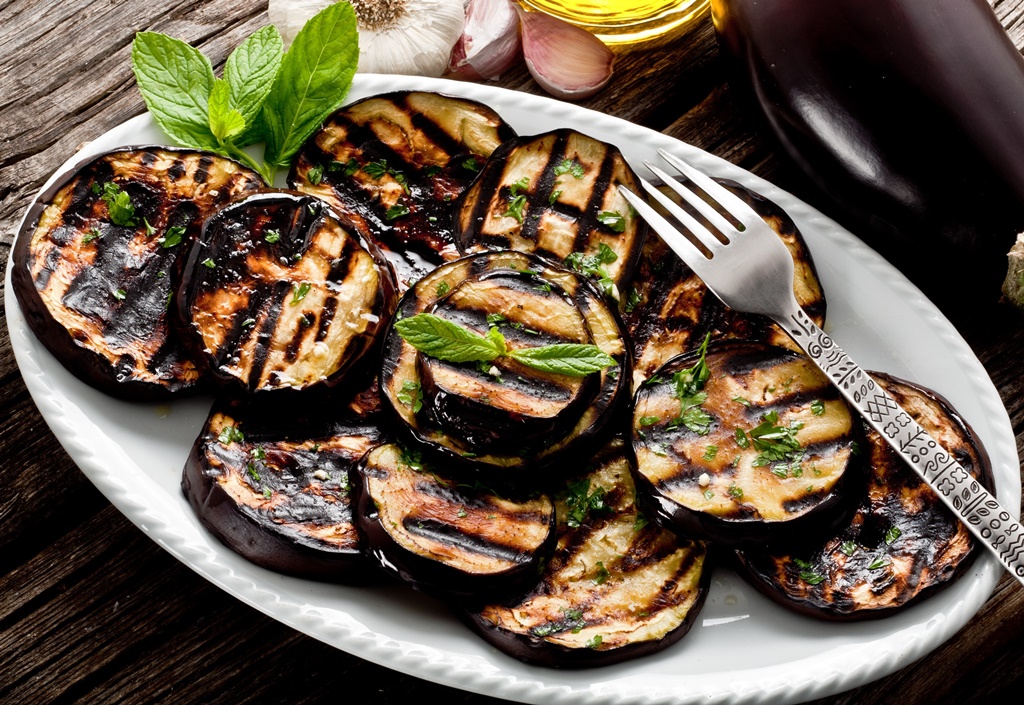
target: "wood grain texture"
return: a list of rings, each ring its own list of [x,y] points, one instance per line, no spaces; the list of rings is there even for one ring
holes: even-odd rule
[[[394,673],[312,640],[260,614],[200,578],[154,544],[107,503],[78,470],[42,421],[18,373],[5,324],[0,335],[0,614],[0,703],[154,703],[195,704],[372,702],[389,705],[416,699],[482,705],[501,702]],[[266,21],[265,3],[248,0],[189,2],[181,0],[0,0],[0,259],[6,261],[20,216],[44,180],[80,145],[143,109],[129,69],[129,46],[136,30],[161,30],[196,44],[219,66],[233,46]],[[693,143],[772,180],[817,205],[817,192],[778,152],[731,91],[707,16],[686,31],[648,44],[618,50],[617,75],[609,86],[583,105],[611,113]],[[1018,700],[1024,681],[1024,590],[1005,577],[988,603],[964,630],[924,659],[887,678],[818,703],[977,704]],[[990,300],[946,311],[990,373],[1009,411],[1020,450],[1024,439],[1024,386],[1019,369],[1024,347],[1024,317]],[[1019,48],[1024,44],[1024,0],[997,0],[994,7]],[[504,77],[500,85],[533,93],[542,93],[522,68]]]

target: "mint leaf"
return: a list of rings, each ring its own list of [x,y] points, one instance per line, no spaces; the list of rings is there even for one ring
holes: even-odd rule
[[[452,362],[492,361],[503,353],[494,340],[471,331],[434,314],[422,313],[402,320],[395,323],[395,329],[403,339],[419,351],[435,358]]]
[[[261,140],[258,128],[262,126],[257,120],[263,105],[270,92],[281,66],[284,53],[282,39],[276,27],[269,25],[258,30],[249,37],[230,54],[226,62],[223,76],[230,89],[229,107],[241,116],[247,129],[256,126],[256,130],[247,130],[243,139],[234,141],[238,147],[244,146]]]
[[[214,85],[214,73],[209,60],[198,50],[183,41],[158,33],[141,32],[136,34],[132,47],[132,66],[139,89],[150,112],[162,130],[175,141],[185,146],[213,150],[218,147],[216,139],[210,129],[208,100]]]
[[[214,85],[209,98],[208,108],[209,112],[208,118],[211,132],[220,144],[232,140],[246,128],[245,118],[236,110],[230,107],[230,86],[224,79],[215,79]]]
[[[292,157],[328,115],[342,104],[348,92],[358,61],[358,37],[354,11],[349,3],[339,2],[330,5],[311,18],[301,29],[284,57],[262,111],[262,117],[266,130],[265,161],[273,167],[286,166]]]
[[[582,377],[616,364],[614,359],[595,345],[575,344],[556,344],[546,346],[513,350],[509,355],[515,360],[529,367],[542,371],[576,377]]]

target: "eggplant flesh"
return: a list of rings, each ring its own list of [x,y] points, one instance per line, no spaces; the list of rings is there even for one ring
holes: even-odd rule
[[[686,634],[699,613],[707,593],[711,573],[706,543],[686,539],[645,520],[634,501],[636,492],[623,440],[615,439],[597,454],[584,472],[568,481],[556,496],[557,545],[538,582],[525,596],[514,600],[494,601],[479,609],[463,612],[464,620],[486,640],[504,652],[527,663],[560,668],[598,667],[655,652],[675,643]]]
[[[491,108],[474,101],[426,92],[396,92],[366,98],[335,112],[303,146],[288,178],[293,188],[320,198],[349,219],[382,250],[395,272],[400,292],[440,264],[458,257],[452,225],[451,205],[476,176],[482,162],[503,142],[516,134]]]
[[[622,407],[628,387],[630,360],[616,312],[595,289],[575,273],[555,267],[529,254],[510,251],[472,255],[441,266],[422,279],[401,298],[394,320],[404,319],[431,310],[442,297],[460,283],[498,272],[504,278],[523,274],[535,287],[559,289],[573,301],[582,315],[593,344],[616,360],[615,365],[593,375],[597,390],[590,403],[579,409],[568,431],[562,436],[548,438],[545,446],[533,452],[521,449],[515,453],[487,452],[448,434],[430,414],[430,405],[424,403],[423,381],[420,375],[417,351],[400,337],[392,324],[385,337],[380,376],[381,394],[385,408],[391,411],[399,429],[410,441],[442,459],[447,467],[484,477],[487,484],[546,479],[551,478],[550,470],[556,462],[595,447],[601,434]],[[501,328],[511,344],[533,345],[532,335],[509,325]],[[527,315],[532,306],[524,306],[523,313],[507,312],[511,322],[518,322],[517,315]],[[516,424],[509,422],[506,436],[516,437]],[[563,472],[571,470],[568,463]]]
[[[638,481],[655,517],[685,533],[725,544],[762,543],[841,522],[851,506],[843,500],[858,467],[854,454],[859,431],[848,406],[830,382],[808,358],[788,350],[759,343],[734,342],[709,345],[705,359],[709,374],[698,398],[689,391],[680,396],[674,377],[692,368],[700,358],[699,352],[672,359],[641,387],[635,398],[632,425],[632,446],[637,462]]]
[[[708,334],[712,340],[735,339],[761,342],[799,350],[790,337],[767,317],[733,311],[712,294],[692,270],[684,264],[656,233],[651,233],[646,240],[633,280],[621,297],[624,321],[633,346],[635,384],[639,384],[672,358],[697,347]],[[787,246],[794,260],[794,294],[801,307],[820,327],[825,323],[826,303],[811,255],[801,234],[788,214],[772,202],[732,181],[716,179],[758,213]],[[664,185],[661,190],[706,227],[714,229],[704,217]],[[669,214],[657,206],[664,216]]]
[[[354,466],[364,454],[383,441],[378,421],[345,413],[329,416],[319,409],[313,411],[227,400],[216,403],[186,462],[182,477],[182,490],[202,524],[231,549],[255,564],[278,572],[315,579],[357,583],[371,579],[376,573],[373,561],[369,560],[356,526],[349,490],[355,476]]]
[[[594,374],[582,378],[539,372],[504,356],[489,363],[450,363],[420,353],[416,358],[428,417],[447,434],[482,452],[537,452],[555,435],[563,435],[570,430],[597,393],[597,378]],[[541,287],[533,274],[500,270],[461,282],[431,307],[428,311],[484,336],[492,326],[502,334],[509,350],[556,344],[592,344],[593,340],[584,318],[574,301],[555,283],[547,282]]]
[[[308,196],[283,192],[255,194],[218,211],[205,222],[200,237],[189,256],[179,298],[179,312],[216,381],[229,388],[252,393],[338,384],[357,361],[375,345],[395,302],[388,268],[371,243],[362,239],[356,230],[333,215],[323,202]]]
[[[577,260],[573,268],[595,278],[607,294],[618,300],[620,288],[631,278],[648,230],[646,223],[635,214],[616,187],[625,186],[635,193],[643,193],[638,180],[617,148],[573,130],[563,129],[539,135],[508,140],[490,156],[478,177],[458,201],[456,215],[457,243],[462,253],[512,249],[536,254],[558,265],[574,264],[570,256],[593,259],[589,268]]]
[[[418,454],[395,444],[384,444],[370,451],[360,464],[354,494],[358,525],[369,549],[383,569],[419,590],[445,599],[476,600],[518,594],[534,583],[540,566],[549,556],[553,545],[555,512],[551,500],[543,494],[523,499],[506,498],[480,486],[470,486],[442,476],[433,465],[425,464]]]
[[[815,617],[832,620],[858,620],[882,617],[915,603],[951,583],[967,569],[981,550],[973,536],[923,480],[897,456],[881,435],[866,426],[867,482],[856,491],[857,507],[851,520],[832,533],[809,536],[794,545],[737,550],[740,573],[762,592],[786,607]],[[933,391],[875,371],[870,375],[982,485],[991,490],[993,483],[989,459],[974,432],[942,397]]]
[[[31,329],[62,364],[82,380],[110,394],[129,399],[161,398],[197,390],[203,383],[202,369],[191,358],[168,311],[190,241],[194,239],[203,219],[218,206],[264,185],[259,175],[235,162],[206,152],[159,147],[139,147],[109,152],[76,165],[35,202],[15,245],[12,284]]]

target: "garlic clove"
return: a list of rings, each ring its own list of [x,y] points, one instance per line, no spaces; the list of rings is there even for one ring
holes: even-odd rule
[[[496,79],[520,60],[522,55],[519,32],[520,22],[516,9],[511,0],[470,0],[467,7],[465,27],[453,50],[448,69],[449,75],[473,80],[480,79]]]
[[[592,34],[581,28],[541,12],[527,12],[516,6],[520,18],[523,51],[527,68],[537,83],[549,93],[557,97],[572,100],[582,99],[593,95],[608,83],[613,73],[614,53]]]

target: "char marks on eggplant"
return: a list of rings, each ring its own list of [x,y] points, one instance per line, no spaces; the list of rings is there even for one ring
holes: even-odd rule
[[[464,614],[469,624],[494,646],[520,660],[545,666],[571,668],[606,665],[663,649],[684,636],[696,618],[706,596],[710,578],[706,543],[688,540],[645,520],[635,503],[635,490],[623,441],[615,440],[598,453],[585,473],[570,479],[557,496],[557,545],[536,586],[522,598],[491,603],[484,607]]]
[[[195,238],[201,222],[214,208],[264,185],[257,174],[233,161],[205,152],[158,147],[141,147],[105,153],[73,168],[40,197],[27,217],[16,246],[12,279],[18,300],[33,331],[53,354],[81,379],[109,393],[126,398],[157,398],[196,389],[201,380],[201,369],[188,354],[168,312],[189,243]]]
[[[338,219],[323,202],[308,196],[283,192],[268,192],[251,196],[220,210],[208,219],[188,261],[179,299],[180,313],[215,379],[223,385],[250,392],[306,388],[320,384],[335,385],[374,344],[395,303],[389,268],[372,244],[362,238],[354,227]]]
[[[797,545],[746,549],[737,552],[742,574],[761,591],[791,609],[824,619],[856,620],[880,617],[912,604],[946,586],[965,571],[981,549],[969,530],[959,522],[934,491],[898,457],[881,435],[866,426],[867,485],[857,493],[858,505],[852,519],[833,532],[806,536]],[[991,490],[994,485],[989,460],[974,432],[942,397],[930,390],[887,375],[872,372],[872,377],[938,442],[944,452],[961,464],[980,484]],[[941,453],[935,453],[935,462],[944,463]]]
[[[707,377],[701,389],[688,389],[679,381],[699,364],[699,351],[673,359],[638,389],[634,405],[632,443],[637,462],[638,482],[656,517],[690,535],[726,543],[763,542],[833,524],[844,519],[844,494],[860,480],[853,454],[858,435],[850,409],[834,387],[809,358],[786,349],[757,343],[728,342],[709,345],[706,355]]]
[[[640,194],[639,181],[617,148],[568,128],[507,141],[489,157],[480,174],[461,197],[456,210],[457,245],[463,253],[511,249],[536,254],[561,266],[569,266],[594,279],[606,294],[618,299],[620,290],[631,277],[648,231],[646,223],[636,216],[616,187],[622,185]]]
[[[355,465],[364,454],[383,441],[378,421],[371,416],[360,417],[339,404],[340,412],[261,405],[237,401],[220,401],[215,405],[184,467],[181,488],[202,523],[231,549],[257,565],[283,573],[330,581],[361,582],[374,573],[374,564],[367,559],[355,522],[349,488],[355,477]]]
[[[463,484],[441,476],[415,452],[390,443],[373,449],[360,464],[354,494],[358,524],[368,548],[385,570],[422,591],[449,599],[490,600],[521,593],[535,582],[540,565],[548,558],[553,545],[555,512],[551,500],[542,494],[522,499],[506,498],[478,484]]]
[[[526,368],[506,357],[481,366],[476,363],[456,364],[427,360],[391,326],[385,338],[380,381],[385,407],[392,410],[401,430],[453,468],[485,474],[487,483],[526,482],[547,477],[553,464],[594,446],[628,394],[629,358],[616,313],[596,290],[576,274],[528,254],[512,251],[476,254],[439,267],[409,290],[399,303],[396,321],[426,312],[452,317],[452,321],[484,333],[492,326],[500,330],[509,348],[538,346],[559,341],[586,341],[612,357],[617,364],[581,379]]]
[[[493,110],[475,101],[424,92],[395,92],[364,99],[335,112],[301,149],[288,180],[294,188],[321,198],[355,223],[381,249],[395,270],[401,291],[443,262],[459,257],[454,238],[451,206],[477,174],[481,165],[496,147],[516,134]]]
[[[798,350],[787,334],[766,317],[733,311],[720,302],[692,271],[668,247],[656,233],[651,233],[644,246],[632,284],[621,296],[623,316],[633,347],[635,377],[638,384],[671,358],[694,348],[710,333],[712,340],[725,339],[755,340]],[[824,323],[826,303],[809,250],[791,218],[773,202],[730,181],[718,180],[762,216],[788,247],[794,259],[794,292],[801,307],[820,327]],[[711,226],[699,213],[666,187],[660,189],[707,227]]]

